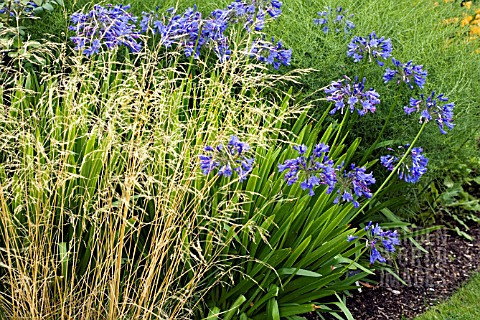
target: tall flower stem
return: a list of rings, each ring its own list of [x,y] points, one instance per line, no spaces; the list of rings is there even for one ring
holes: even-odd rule
[[[383,126],[374,143],[367,150],[359,163],[363,165],[376,147],[382,137],[385,130],[392,116],[394,110],[397,104],[398,99],[398,95],[397,95],[393,104],[391,104],[388,116]]]
[[[396,174],[397,171],[410,153],[413,148],[420,137],[425,128],[427,124],[427,122],[423,122],[422,126],[412,142],[407,150],[401,159],[381,185],[372,196],[369,200],[365,202],[362,206],[354,215],[355,216],[364,211],[364,210],[376,197],[383,189],[388,183],[392,177]]]

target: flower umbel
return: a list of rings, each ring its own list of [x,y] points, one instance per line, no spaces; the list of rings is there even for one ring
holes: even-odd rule
[[[122,45],[126,46],[133,52],[139,52],[142,46],[140,42],[136,42],[140,35],[136,30],[136,25],[137,17],[132,16],[128,11],[131,6],[115,5],[116,6],[108,5],[104,7],[95,4],[94,7],[87,15],[80,12],[72,13],[71,18],[73,25],[69,26],[69,29],[76,32],[76,35],[70,38],[76,44],[75,50],[82,50],[85,55],[90,56],[99,52],[103,43],[108,49],[112,49]]]
[[[329,87],[324,90],[327,95],[327,100],[330,101],[335,102],[335,108],[330,111],[331,115],[335,113],[339,110],[342,115],[347,103],[352,114],[355,108],[360,116],[366,115],[369,112],[374,113],[376,110],[376,105],[380,103],[379,94],[372,88],[369,90],[365,90],[366,77],[360,83],[357,76],[353,82],[346,75],[344,80],[332,82]]]
[[[391,40],[383,37],[377,39],[376,33],[372,32],[368,37],[368,39],[358,36],[354,36],[354,37],[348,46],[347,56],[354,58],[354,62],[358,62],[362,59],[367,55],[370,63],[374,58],[381,67],[385,64],[379,60],[381,58],[386,60],[392,53],[392,47]]]
[[[326,193],[329,194],[334,190],[336,179],[335,171],[333,167],[333,161],[328,159],[327,153],[329,152],[330,148],[329,146],[322,143],[315,145],[311,157],[306,157],[307,147],[304,145],[297,146],[293,148],[298,152],[299,157],[292,159],[285,160],[283,164],[278,165],[279,172],[288,171],[285,175],[284,178],[288,185],[292,185],[299,180],[303,180],[299,186],[304,190],[308,189],[311,197],[315,194],[313,190],[316,186],[323,185],[327,185],[328,187]]]
[[[453,113],[454,103],[446,103],[442,105],[442,103],[447,102],[449,99],[442,94],[435,96],[435,92],[431,92],[433,93],[425,99],[423,93],[420,97],[420,99],[410,98],[409,106],[404,106],[405,113],[409,115],[415,112],[420,112],[420,123],[432,121],[430,120],[434,119],[436,121],[441,133],[446,134],[447,133],[446,128],[452,130],[454,126],[453,121]]]
[[[347,18],[349,18],[353,17],[353,13],[347,16],[347,11],[340,6],[334,9],[330,7],[326,7],[325,11],[318,12],[319,18],[314,19],[313,23],[322,27],[322,31],[326,34],[330,31],[331,27],[335,32],[335,33],[339,33],[342,28],[345,34],[349,34],[356,26]]]
[[[397,85],[403,82],[409,85],[412,90],[413,88],[412,80],[422,90],[426,80],[427,75],[427,71],[424,71],[422,65],[414,65],[411,60],[406,63],[402,63],[394,58],[392,58],[392,62],[396,68],[394,69],[387,68],[384,74],[383,78],[385,83],[386,83],[395,79],[397,80]]]
[[[397,231],[383,231],[377,223],[374,227],[371,222],[370,222],[365,229],[367,232],[368,245],[371,249],[370,264],[374,264],[376,260],[383,263],[387,260],[381,255],[381,251],[387,254],[395,252],[395,246],[401,245],[399,241]],[[377,247],[380,242],[384,248]]]
[[[408,183],[414,183],[418,182],[421,176],[426,173],[427,169],[428,159],[422,153],[423,149],[419,147],[412,149],[410,154],[401,165],[399,168],[398,173],[400,179]],[[385,167],[391,172],[395,167],[399,161],[399,160],[403,158],[405,151],[411,145],[407,144],[407,145],[398,147],[397,151],[391,148],[387,149],[395,153],[393,155],[381,156],[380,159],[381,164]]]
[[[276,42],[272,36],[272,41],[270,42],[259,39],[254,40],[250,52],[250,57],[256,57],[260,61],[266,64],[271,64],[275,69],[279,69],[280,65],[288,66],[291,60],[292,50],[290,49],[285,49],[281,41]]]
[[[200,160],[200,166],[203,174],[208,175],[214,170],[218,170],[218,175],[221,176],[232,177],[233,171],[237,172],[240,181],[246,180],[248,175],[251,171],[254,163],[254,158],[246,155],[250,148],[248,144],[240,141],[237,136],[232,135],[227,145],[220,144],[216,147],[207,146],[204,148],[205,154],[199,156]]]
[[[352,202],[355,208],[359,208],[359,202],[353,197],[356,196],[357,198],[363,196],[367,198],[371,198],[372,194],[368,186],[375,183],[375,180],[372,173],[366,173],[366,167],[356,167],[355,164],[351,164],[351,171],[347,172],[343,169],[343,174],[337,174],[338,188],[337,193],[338,195],[334,201],[334,203],[345,202]],[[343,168],[343,164],[336,167],[336,171],[341,172]]]

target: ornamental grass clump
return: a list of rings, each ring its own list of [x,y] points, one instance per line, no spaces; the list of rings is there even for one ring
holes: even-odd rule
[[[1,246],[7,248],[0,256],[0,264],[10,266],[0,270],[2,295],[0,306],[2,316],[14,319],[50,318],[121,319],[155,319],[160,318],[187,319],[207,317],[209,311],[204,301],[217,290],[229,287],[231,277],[241,278],[246,272],[242,267],[254,258],[238,251],[241,246],[235,239],[241,235],[247,238],[258,237],[257,246],[267,237],[263,221],[242,223],[245,202],[250,202],[250,195],[235,182],[229,185],[203,178],[198,161],[205,145],[217,146],[229,137],[228,150],[233,170],[239,158],[245,162],[237,173],[245,179],[255,149],[275,144],[277,135],[286,136],[281,124],[301,111],[301,107],[289,102],[289,94],[276,89],[280,100],[267,99],[264,93],[280,82],[294,81],[293,76],[268,75],[261,66],[248,64],[241,53],[233,52],[228,64],[210,66],[197,62],[195,75],[184,73],[190,66],[177,52],[165,53],[144,48],[133,62],[115,62],[113,51],[99,52],[93,61],[81,56],[63,56],[71,71],[59,74],[26,73],[2,66],[2,74],[11,74],[14,85],[0,94],[0,115],[0,220]],[[267,212],[255,211],[255,217],[263,220]],[[228,310],[233,302],[228,299],[223,310]],[[170,61],[160,69],[158,61]],[[230,135],[241,137],[240,142]]]

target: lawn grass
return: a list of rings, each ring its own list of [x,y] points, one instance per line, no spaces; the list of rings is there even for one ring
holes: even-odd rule
[[[414,318],[417,320],[475,320],[480,319],[480,310],[479,306],[480,296],[480,272],[470,279],[468,283],[460,289],[447,301],[431,309],[421,316]]]

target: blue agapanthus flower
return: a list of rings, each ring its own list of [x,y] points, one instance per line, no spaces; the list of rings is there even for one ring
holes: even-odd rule
[[[299,157],[292,159],[285,160],[283,164],[278,165],[279,172],[287,171],[284,177],[285,180],[289,186],[301,179],[300,187],[304,190],[309,190],[310,197],[315,194],[313,190],[316,186],[323,185],[327,185],[328,187],[326,192],[327,194],[331,193],[334,189],[336,181],[336,175],[333,166],[333,161],[329,159],[327,154],[330,150],[330,146],[320,143],[315,146],[310,157],[306,157],[307,147],[304,145],[297,146],[293,148],[298,152]]]
[[[411,152],[404,161],[399,168],[398,173],[400,179],[408,183],[415,183],[419,181],[420,177],[426,173],[427,169],[428,159],[423,154],[423,149],[419,147],[411,149]],[[395,167],[405,154],[405,150],[409,149],[409,144],[404,146],[400,146],[395,150],[391,148],[387,148],[395,154],[391,155],[381,156],[380,159],[381,164],[385,167],[390,171],[393,171]]]
[[[183,49],[187,57],[199,58],[202,48],[207,47],[213,50],[221,62],[227,61],[230,57],[231,51],[226,31],[229,26],[241,23],[248,32],[263,30],[268,15],[275,20],[281,13],[282,2],[276,0],[268,1],[255,1],[248,3],[237,0],[228,5],[226,9],[216,9],[208,16],[204,18],[196,6],[186,9],[183,14],[177,14],[173,8],[168,10],[168,16],[160,16],[155,12],[143,13],[140,25],[142,32],[146,32],[150,30],[155,34],[160,35],[160,42],[167,48],[175,45]],[[258,57],[265,57],[260,61],[271,64],[278,68],[282,64],[289,63],[291,51],[285,50],[280,42],[271,44],[262,43],[262,54]],[[259,48],[254,49],[260,52]]]
[[[345,202],[352,202],[355,208],[359,208],[359,202],[356,200],[361,197],[370,198],[372,197],[372,193],[368,186],[374,184],[375,180],[372,173],[366,173],[366,167],[356,167],[355,164],[351,164],[351,169],[348,173],[344,168],[343,163],[337,167],[337,193],[338,195],[334,201],[334,203]]]
[[[358,36],[354,36],[354,37],[348,46],[347,56],[354,58],[354,62],[358,62],[367,56],[370,63],[374,58],[381,67],[385,64],[379,60],[380,58],[386,60],[391,56],[392,52],[392,44],[390,39],[385,39],[384,37],[378,38],[375,32],[372,32],[368,37],[368,39]]]
[[[326,34],[331,30],[338,34],[342,29],[348,35],[355,27],[354,23],[348,19],[354,17],[353,13],[347,16],[347,11],[340,6],[335,9],[328,6],[324,11],[317,12],[319,17],[313,20],[313,23],[322,27],[322,31]]]
[[[68,28],[76,33],[71,39],[76,46],[74,50],[82,50],[85,55],[89,56],[99,52],[104,44],[109,50],[123,45],[129,48],[133,52],[137,52],[141,50],[142,45],[139,40],[139,34],[136,30],[137,17],[132,16],[128,11],[131,6],[115,5],[116,6],[108,5],[105,7],[98,5],[94,5],[93,10],[86,14],[80,12],[72,13],[71,18],[72,25]]]
[[[374,226],[371,221],[365,228],[368,241],[367,243],[371,250],[370,255],[370,264],[373,264],[377,261],[384,263],[386,262],[386,258],[382,256],[380,250],[388,254],[392,253],[396,251],[395,246],[401,245],[400,244],[397,231],[383,231],[381,227],[377,224]]]
[[[452,130],[454,126],[453,121],[453,113],[454,103],[449,103],[441,104],[448,101],[448,98],[441,94],[437,96],[433,93],[425,98],[423,94],[420,97],[420,99],[410,98],[409,106],[405,106],[404,109],[405,113],[409,115],[415,112],[420,112],[420,123],[431,121],[434,118],[442,134],[446,134],[448,132],[444,129]]]
[[[423,65],[414,65],[411,59],[406,63],[402,63],[394,58],[392,58],[392,62],[395,67],[394,69],[387,68],[384,74],[383,78],[385,83],[393,80],[397,80],[397,84],[403,82],[409,85],[410,88],[413,89],[413,82],[421,89],[423,89],[426,79],[427,75],[427,71],[423,70]]]
[[[237,136],[232,135],[227,145],[220,144],[216,147],[206,146],[204,147],[205,154],[199,155],[200,163],[200,167],[204,175],[207,175],[216,170],[219,176],[231,177],[234,171],[236,172],[241,182],[242,181],[246,180],[253,167],[254,162],[254,158],[247,155],[250,148],[248,144],[240,141]]]
[[[272,42],[265,41],[261,39],[257,39],[253,41],[250,51],[250,57],[254,57],[258,60],[268,65],[273,65],[274,68],[278,70],[281,65],[287,66],[290,65],[291,60],[292,50],[290,49],[286,49],[281,41],[276,42],[272,36]]]
[[[357,76],[353,82],[349,77],[345,76],[345,79],[333,82],[324,90],[327,96],[326,99],[335,103],[335,107],[329,112],[332,114],[336,113],[339,109],[342,115],[347,104],[352,114],[356,109],[360,116],[366,115],[369,112],[374,113],[376,110],[376,105],[380,103],[379,94],[372,88],[369,90],[365,90],[366,77],[360,83]]]

